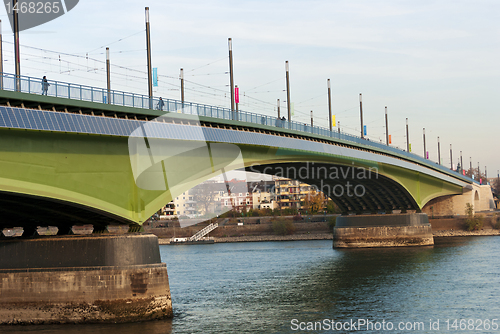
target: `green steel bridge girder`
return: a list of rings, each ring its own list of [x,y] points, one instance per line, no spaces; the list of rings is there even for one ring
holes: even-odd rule
[[[291,164],[299,166],[309,163],[350,167],[376,168],[380,176],[398,184],[402,191],[410,195],[416,205],[415,209],[421,209],[429,200],[441,196],[462,193],[462,187],[427,175],[393,165],[338,156],[297,150],[262,146],[209,143],[209,150],[204,143],[192,142],[198,149],[184,150],[182,154],[168,154],[179,147],[190,144],[182,141],[156,139],[164,149],[150,169],[146,168],[140,177],[135,176],[129,153],[129,140],[125,137],[6,129],[0,129],[0,192],[47,199],[92,211],[120,222],[141,224],[160,208],[178,195],[209,178],[237,168],[261,168]],[[235,159],[234,146],[240,149],[243,163]],[[217,145],[227,145],[219,147],[217,158],[212,152]],[[147,178],[145,187],[138,182],[142,176]],[[0,225],[9,225],[0,219]],[[152,186],[146,184],[152,181],[156,183]]]

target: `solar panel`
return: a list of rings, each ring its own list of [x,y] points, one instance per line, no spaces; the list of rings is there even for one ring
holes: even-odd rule
[[[9,120],[10,124],[11,127],[18,128],[20,127],[16,119],[13,111],[12,108],[7,108],[7,116]]]
[[[28,110],[21,109],[19,113],[19,118],[21,119],[24,124],[24,128],[30,129],[34,129],[33,128],[30,123],[28,118],[27,111]]]
[[[83,127],[83,122],[79,121],[83,118],[78,116],[74,114],[68,114],[68,122],[72,125],[75,132],[85,132],[84,128]]]
[[[48,130],[48,125],[45,116],[45,112],[37,112],[36,114],[38,117],[38,121],[35,117],[35,124],[37,125],[37,129],[42,130]]]
[[[116,120],[119,125],[119,127],[121,130],[121,135],[128,136],[130,135],[132,131],[131,130],[130,128],[131,124],[126,120],[120,119],[118,119]]]
[[[67,113],[63,114],[61,120],[65,131],[70,132],[77,132],[77,130],[72,118],[71,119],[71,114]]]
[[[102,132],[102,130],[99,125],[97,121],[95,116],[89,116],[88,118],[89,126],[90,124],[89,133],[96,134],[101,134]]]
[[[107,120],[109,119],[107,117],[103,117],[99,116],[97,120],[101,125],[104,131],[104,134],[112,134],[112,129],[110,126],[110,125]]]
[[[84,115],[75,115],[76,121],[80,126],[81,132],[88,133],[89,133],[90,126],[88,120],[88,116]]]
[[[0,127],[6,127],[6,124],[4,118],[4,110],[0,110]]]
[[[60,130],[56,121],[54,113],[48,112],[46,113],[45,114],[45,119],[47,123],[48,130],[57,131],[59,131]]]
[[[108,117],[103,117],[104,120],[107,125],[107,126],[109,130],[108,134],[115,135],[115,136],[118,135],[118,130],[117,132],[116,126],[113,119]]]
[[[93,118],[97,128],[97,131],[94,133],[101,134],[105,134],[109,131],[106,128],[105,124],[101,121],[101,117],[99,116],[94,116]]]
[[[117,119],[110,119],[112,118],[108,119],[109,126],[111,129],[111,133],[114,135],[121,135],[121,131],[119,127],[119,122],[118,124]]]

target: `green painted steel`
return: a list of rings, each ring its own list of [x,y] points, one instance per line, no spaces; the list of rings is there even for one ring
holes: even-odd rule
[[[169,178],[164,190],[145,190],[138,187],[134,178],[129,155],[128,138],[112,136],[76,134],[37,131],[0,129],[0,190],[44,197],[60,200],[95,209],[120,217],[129,222],[142,223],[161,207],[180,194],[207,179],[220,174],[223,167],[226,172],[241,166],[235,164],[233,155],[221,156],[202,161],[200,151],[192,150],[180,156],[165,156],[163,160],[163,170],[168,169]],[[462,188],[427,175],[412,171],[396,166],[326,154],[322,154],[296,150],[259,146],[239,145],[245,166],[299,162],[333,163],[348,166],[353,165],[368,168],[377,168],[379,173],[397,182],[414,198],[420,208],[433,198],[446,195],[462,193]],[[173,140],[163,140],[162,145],[169,147],[183,143]],[[151,171],[153,178],[159,177]]]
[[[433,198],[462,193],[462,187],[427,174],[390,164],[358,159],[331,154],[324,154],[301,150],[251,145],[237,145],[242,157],[243,165],[236,163],[232,154],[227,150],[227,155],[207,156],[210,145],[236,145],[209,143],[201,148],[197,141],[198,149],[188,150],[179,156],[169,152],[167,148],[187,145],[187,141],[148,139],[157,146],[166,148],[160,164],[145,169],[142,177],[165,185],[161,190],[148,190],[138,187],[131,164],[128,137],[53,132],[30,130],[16,130],[2,128],[0,132],[0,191],[37,196],[66,202],[103,212],[124,222],[140,224],[172,199],[196,185],[224,171],[256,165],[272,165],[292,163],[320,163],[344,166],[352,166],[376,169],[380,175],[392,180],[408,193],[420,209]],[[0,90],[0,98],[19,106],[64,109],[110,115],[116,114],[151,119],[165,113],[157,110],[142,109]],[[437,168],[432,163],[422,162],[407,156],[364,144],[276,127],[215,118],[177,113],[168,113],[169,119],[197,124],[201,122],[238,128],[243,126],[271,133],[279,132],[297,137],[303,137],[330,142],[337,145],[383,154],[409,162],[419,164],[445,175],[458,178],[455,174]],[[147,160],[151,157],[138,157]]]

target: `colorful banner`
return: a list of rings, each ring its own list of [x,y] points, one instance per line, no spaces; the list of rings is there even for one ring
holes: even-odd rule
[[[364,134],[366,137],[367,133],[367,127],[368,126],[364,125]]]
[[[429,151],[427,151],[426,154],[426,159],[429,159]]]
[[[392,144],[392,138],[390,134],[389,137],[389,144]]]
[[[411,143],[409,143],[409,152],[411,152]]]
[[[239,88],[237,87],[235,87],[235,103],[239,103]]]
[[[157,68],[153,68],[152,72],[153,80],[153,85],[154,87],[158,87],[158,83]]]
[[[332,115],[332,126],[335,127],[336,127],[336,116],[334,115]]]

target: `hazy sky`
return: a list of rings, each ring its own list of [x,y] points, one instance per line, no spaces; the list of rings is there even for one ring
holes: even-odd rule
[[[423,155],[422,128],[426,127],[427,147],[431,160],[437,160],[437,136],[441,137],[441,156],[444,164],[450,166],[449,144],[453,144],[453,158],[455,165],[462,149],[466,168],[472,156],[473,167],[488,165],[488,176],[496,176],[500,163],[498,140],[500,120],[497,98],[500,90],[500,1],[337,1],[333,0],[297,1],[204,1],[194,0],[172,1],[106,1],[80,0],[79,4],[69,13],[44,25],[21,32],[22,74],[37,77],[45,75],[50,79],[105,87],[105,46],[111,47],[112,89],[147,93],[144,7],[149,6],[151,11],[152,61],[160,76],[156,96],[179,99],[179,69],[184,67],[186,79],[186,100],[230,107],[227,38],[233,38],[235,83],[241,88],[241,110],[274,115],[277,98],[285,102],[285,60],[290,61],[291,100],[295,107],[294,120],[310,123],[310,110],[314,111],[315,123],[328,127],[327,78],[332,81],[332,109],[343,130],[359,135],[359,93],[363,94],[364,117],[370,140],[385,140],[384,106],[389,110],[389,130],[394,145],[406,148],[405,119],[409,118],[412,152]],[[2,9],[5,72],[13,72],[13,40],[6,14]]]

